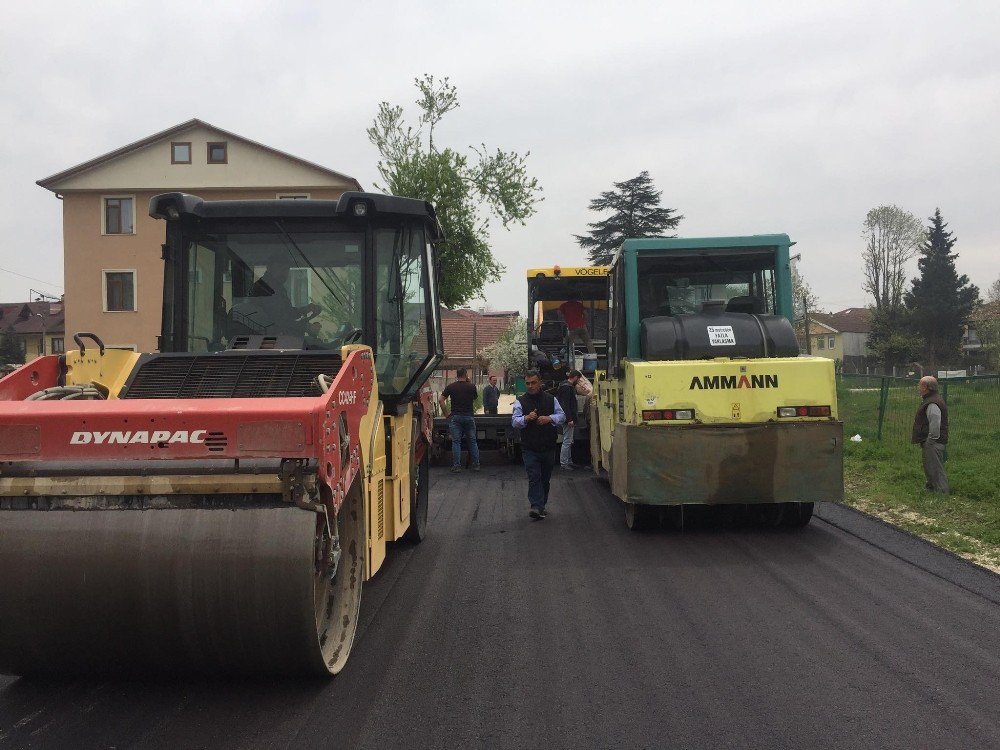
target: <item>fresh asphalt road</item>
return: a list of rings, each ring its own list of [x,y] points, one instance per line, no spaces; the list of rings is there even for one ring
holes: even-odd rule
[[[434,470],[430,536],[420,547],[396,549],[376,579],[366,586],[358,637],[346,671],[333,680],[62,681],[0,678],[0,747],[107,748],[667,748],[1000,748],[1000,579],[874,520],[835,506],[823,506],[804,531],[733,530],[721,527],[633,534],[624,528],[621,507],[603,484],[584,471],[555,477],[547,521],[528,519],[523,471],[505,465],[453,476]]]

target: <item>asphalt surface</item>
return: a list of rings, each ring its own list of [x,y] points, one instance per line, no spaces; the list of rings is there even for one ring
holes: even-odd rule
[[[432,474],[431,536],[420,547],[395,549],[381,573],[366,586],[358,639],[346,670],[334,680],[59,681],[0,677],[0,748],[465,748],[1000,748],[1000,579],[895,529],[837,506],[823,506],[807,529],[791,532],[706,525],[697,530],[633,533],[624,529],[622,508],[603,483],[584,472],[556,476],[547,521],[528,519],[523,472],[516,467],[488,467],[480,474]]]

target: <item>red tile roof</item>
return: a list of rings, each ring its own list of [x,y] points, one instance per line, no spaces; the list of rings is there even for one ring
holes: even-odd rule
[[[22,334],[39,334],[43,332],[49,334],[63,332],[65,327],[64,320],[64,305],[60,302],[19,302],[17,303],[0,303],[0,331],[5,333]]]
[[[833,314],[815,313],[810,313],[810,319],[823,324],[840,333],[870,333],[870,311],[866,308],[849,308]]]
[[[1000,320],[1000,301],[995,301],[985,303],[973,310],[969,317],[969,321],[973,323],[982,323],[996,320]]]
[[[444,370],[455,366],[470,364],[477,353],[495,343],[517,317],[517,312],[497,312],[481,313],[467,309],[442,311],[442,324],[445,359],[440,366]]]

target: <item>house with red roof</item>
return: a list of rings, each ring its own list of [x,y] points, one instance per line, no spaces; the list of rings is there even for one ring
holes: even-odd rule
[[[869,354],[867,347],[867,341],[871,328],[871,312],[866,308],[848,308],[836,313],[809,313],[810,327],[809,336],[812,355],[834,359],[838,364],[838,369],[846,373],[860,373],[865,371],[865,359]]]
[[[36,301],[30,302],[0,303],[0,334],[16,342],[23,356],[23,361],[30,361],[35,358],[47,354],[58,354],[64,352],[65,321],[64,305],[62,301]]]
[[[455,379],[458,367],[467,367],[471,379],[478,384],[489,374],[495,374],[502,379],[504,372],[488,373],[476,358],[483,350],[493,345],[518,317],[517,311],[478,311],[467,308],[452,310],[442,308],[441,320],[445,357],[431,379],[433,390],[440,392],[448,382]]]
[[[991,342],[986,330],[995,331],[1000,324],[1000,301],[990,301],[980,305],[973,310],[965,324],[961,343],[964,363],[972,375],[997,368],[997,353],[990,348]]]

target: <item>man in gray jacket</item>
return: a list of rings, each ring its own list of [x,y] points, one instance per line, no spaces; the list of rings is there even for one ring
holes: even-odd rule
[[[944,453],[948,438],[948,413],[947,406],[938,394],[938,382],[933,376],[924,376],[919,380],[918,389],[923,401],[915,414],[911,441],[922,446],[922,460],[926,481],[925,488],[935,492],[948,494],[950,490],[943,463]]]

